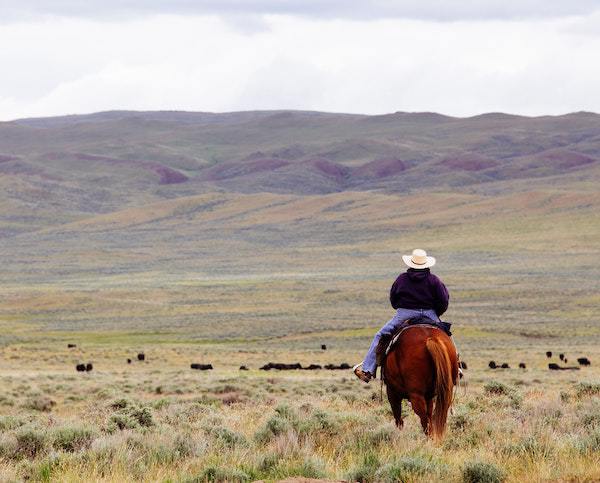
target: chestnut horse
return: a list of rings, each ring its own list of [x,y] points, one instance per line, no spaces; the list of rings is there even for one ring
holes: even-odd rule
[[[387,394],[397,426],[400,430],[403,426],[401,404],[403,399],[408,399],[413,409],[420,419],[424,433],[437,439],[442,437],[446,428],[447,413],[452,403],[454,386],[457,382],[458,372],[458,357],[453,343],[443,331],[434,327],[422,325],[415,325],[407,328],[402,332],[398,340],[385,359],[382,366],[382,376],[386,386]]]

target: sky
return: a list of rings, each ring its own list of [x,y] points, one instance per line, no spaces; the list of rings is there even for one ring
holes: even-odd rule
[[[124,109],[141,110],[179,110],[219,112],[261,109],[295,109],[374,114],[402,111],[432,111],[455,116],[468,116],[488,112],[504,112],[527,115],[554,115],[583,110],[600,112],[600,0],[224,0],[0,0],[0,120]]]

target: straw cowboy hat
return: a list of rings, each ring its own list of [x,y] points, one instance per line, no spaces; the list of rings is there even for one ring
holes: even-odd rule
[[[436,261],[435,257],[428,256],[425,250],[420,249],[416,249],[412,251],[412,255],[403,255],[402,258],[404,262],[408,267],[416,269],[420,269],[429,268],[435,265]]]

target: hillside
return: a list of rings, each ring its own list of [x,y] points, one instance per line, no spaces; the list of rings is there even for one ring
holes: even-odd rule
[[[116,112],[0,123],[0,297],[0,320],[8,321],[7,332],[24,339],[29,330],[169,330],[188,335],[190,327],[203,327],[194,337],[264,336],[375,325],[389,313],[386,298],[388,284],[401,268],[399,252],[421,244],[441,258],[437,269],[454,291],[449,318],[511,334],[557,334],[566,323],[573,327],[573,339],[587,342],[600,334],[594,318],[599,276],[599,248],[600,115],[585,113],[533,118],[494,114],[462,119],[427,113],[399,113],[377,116],[275,111],[220,114],[171,112]],[[527,320],[527,329],[514,325],[519,316]]]
[[[483,194],[505,193],[525,189],[564,188],[589,189],[600,176],[600,115],[581,112],[564,116],[529,118],[494,113],[463,119],[427,113],[400,113],[378,116],[368,116],[290,111],[272,111],[217,114],[210,113],[117,111],[89,115],[20,120],[0,124],[0,176],[1,192],[0,235],[6,236],[162,200],[213,192],[243,193],[324,194],[348,191],[380,191],[388,194],[427,191],[477,192]]]

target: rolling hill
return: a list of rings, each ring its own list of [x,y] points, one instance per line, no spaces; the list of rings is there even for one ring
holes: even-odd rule
[[[431,113],[396,113],[378,116],[288,111],[209,113],[120,111],[79,116],[19,120],[0,124],[0,320],[21,321],[29,327],[53,329],[181,328],[202,324],[204,336],[221,337],[233,331],[264,336],[303,331],[361,327],[388,314],[385,296],[390,280],[400,268],[398,252],[422,244],[442,259],[438,270],[455,290],[453,314],[464,322],[491,325],[514,321],[516,310],[536,333],[552,333],[568,320],[586,341],[600,329],[588,327],[599,288],[599,247],[600,115],[585,112],[532,118],[493,113],[469,118],[454,118]],[[198,295],[198,280],[215,284]],[[343,318],[339,313],[340,303],[352,310]],[[571,269],[563,271],[565,255]]]

